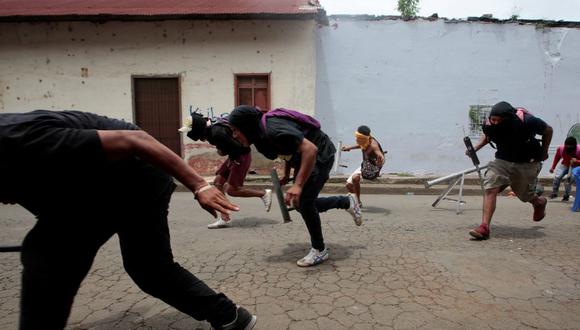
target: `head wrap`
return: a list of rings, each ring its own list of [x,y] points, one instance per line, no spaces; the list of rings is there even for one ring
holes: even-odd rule
[[[254,107],[242,105],[237,107],[233,109],[228,118],[229,123],[233,126],[241,131],[249,141],[251,143],[256,142],[259,138],[260,127],[259,127],[262,114],[259,110]]]
[[[366,126],[360,126],[355,132],[356,144],[360,146],[362,150],[366,150],[370,145],[371,144],[371,140],[370,129]]]
[[[191,113],[190,117],[187,118],[185,122],[183,127],[178,130],[182,132],[186,132],[188,137],[195,141],[200,140],[205,141],[208,128],[211,124],[211,121],[207,117],[203,117],[203,115],[199,113]]]

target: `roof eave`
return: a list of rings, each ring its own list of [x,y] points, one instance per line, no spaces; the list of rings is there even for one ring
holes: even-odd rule
[[[314,12],[307,12],[305,13],[231,13],[209,14],[165,14],[143,15],[98,14],[96,15],[80,15],[76,14],[66,15],[30,15],[0,16],[0,22],[42,22],[65,21],[82,21],[95,22],[118,21],[150,21],[173,20],[230,20],[234,19],[239,20],[258,20],[262,19],[283,20],[302,20],[317,19],[320,13]]]

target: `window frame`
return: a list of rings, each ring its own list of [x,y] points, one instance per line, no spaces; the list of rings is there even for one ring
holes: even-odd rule
[[[492,105],[482,104],[476,104],[474,105],[470,105],[468,113],[469,129],[468,136],[471,138],[480,138],[484,134],[482,129],[482,125],[489,116],[490,110],[491,112]]]
[[[267,108],[266,110],[270,109],[271,105],[271,73],[234,73],[234,82],[235,102],[235,106],[240,106],[240,78],[254,78],[259,77],[267,79]],[[255,89],[257,88],[254,81],[252,81],[251,91],[252,93],[252,104],[249,106],[255,106]]]

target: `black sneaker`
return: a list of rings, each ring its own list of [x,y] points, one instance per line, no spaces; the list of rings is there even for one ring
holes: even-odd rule
[[[231,322],[220,327],[215,328],[214,330],[249,330],[253,329],[257,321],[257,317],[249,312],[245,309],[243,307],[237,306],[236,313],[236,318]]]
[[[549,196],[550,199],[554,199],[557,198],[558,195],[554,193],[551,193]]]
[[[563,195],[562,201],[565,202],[569,201],[569,197],[570,196],[566,195],[564,197]]]

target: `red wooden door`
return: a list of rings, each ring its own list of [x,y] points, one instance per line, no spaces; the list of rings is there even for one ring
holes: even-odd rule
[[[182,155],[181,136],[178,130],[180,126],[180,109],[179,82],[178,78],[134,78],[134,96],[135,116],[136,124],[172,150],[178,155]]]

